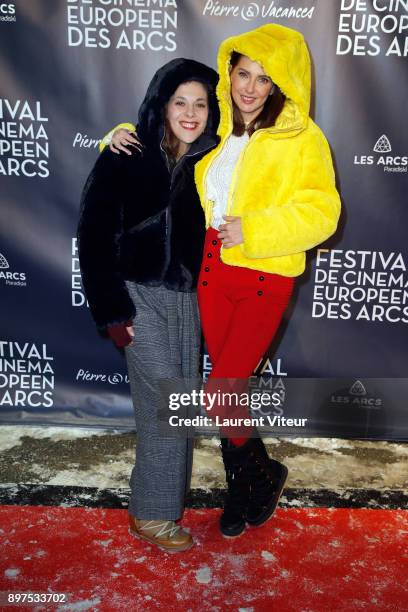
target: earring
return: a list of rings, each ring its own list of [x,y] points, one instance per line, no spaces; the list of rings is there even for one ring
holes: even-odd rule
[[[275,83],[272,87],[271,92],[270,90],[269,96],[273,95],[273,94],[275,90],[276,86]]]

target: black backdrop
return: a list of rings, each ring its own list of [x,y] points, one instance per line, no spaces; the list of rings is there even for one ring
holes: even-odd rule
[[[288,388],[283,412],[311,417],[307,435],[349,435],[385,438],[407,438],[406,380],[408,311],[406,229],[408,222],[407,181],[408,132],[405,107],[408,96],[408,0],[305,0],[301,1],[183,0],[0,0],[0,162],[1,200],[0,287],[1,298],[0,373],[0,421],[122,426],[133,424],[123,356],[96,333],[82,294],[75,239],[81,188],[96,158],[98,140],[116,122],[135,119],[140,100],[155,69],[175,56],[190,57],[215,66],[217,48],[223,38],[273,21],[300,30],[307,40],[313,61],[314,96],[312,114],[330,141],[343,203],[343,214],[338,232],[329,242],[310,254],[306,273],[298,284],[294,302],[265,366]],[[208,371],[208,359],[204,357],[204,372]],[[290,393],[290,378],[297,378]]]

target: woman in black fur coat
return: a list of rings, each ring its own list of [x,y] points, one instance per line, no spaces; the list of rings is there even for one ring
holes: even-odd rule
[[[79,254],[83,284],[91,313],[98,328],[106,331],[118,346],[125,348],[138,434],[137,460],[132,473],[129,515],[131,533],[166,550],[176,551],[185,550],[192,545],[192,537],[176,523],[181,516],[191,473],[192,441],[183,437],[165,437],[159,430],[158,410],[160,402],[159,379],[197,378],[199,366],[200,327],[195,294],[204,240],[204,217],[194,183],[194,164],[216,144],[215,136],[219,114],[214,92],[218,77],[215,71],[194,60],[175,59],[159,69],[151,81],[138,115],[138,132],[143,148],[134,155],[116,154],[107,149],[100,155],[87,181],[83,192],[78,232]]]

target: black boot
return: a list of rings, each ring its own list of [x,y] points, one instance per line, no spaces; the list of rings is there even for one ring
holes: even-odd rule
[[[247,522],[253,526],[259,526],[268,520],[273,514],[276,508],[288,475],[288,470],[286,466],[275,460],[270,459],[261,438],[253,438],[248,442],[250,446],[248,469],[248,477],[250,489],[246,518]]]
[[[221,446],[228,490],[224,505],[224,510],[220,520],[220,529],[223,535],[231,537],[240,535],[245,530],[245,522],[249,493],[249,487],[247,475],[248,452],[247,448],[248,442],[241,446],[236,447],[227,438],[221,438]]]

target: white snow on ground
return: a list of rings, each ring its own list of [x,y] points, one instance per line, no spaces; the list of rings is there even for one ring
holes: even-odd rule
[[[57,472],[53,471],[52,477],[47,478],[47,481],[43,484],[56,485],[85,486],[101,488],[127,488],[129,484],[129,478],[133,463],[130,459],[125,459],[121,458],[111,462],[99,463],[89,467],[87,470],[68,469]],[[42,473],[39,468],[38,474]],[[123,452],[122,457],[126,454]]]
[[[0,452],[21,444],[21,437],[28,436],[36,439],[51,438],[55,441],[62,440],[71,440],[71,439],[105,435],[108,433],[116,433],[110,429],[110,431],[75,427],[56,427],[42,426],[8,425],[0,424]]]
[[[38,550],[35,554],[35,555],[37,558],[41,558],[47,555],[48,553],[46,551],[42,550]]]
[[[109,540],[99,540],[98,543],[102,546],[106,548],[110,546],[109,545],[114,541],[111,539],[107,539]]]
[[[390,443],[385,441],[355,440],[351,440],[332,438],[282,438],[279,440],[289,442],[300,447],[316,449],[322,451],[326,451],[330,453],[337,453],[339,449],[374,448],[377,450],[391,450],[397,454],[398,454],[408,457],[408,447],[406,444]]]
[[[99,599],[98,597],[91,600],[84,600],[74,603],[69,603],[61,605],[57,608],[57,612],[82,612],[93,609],[98,609],[94,607],[101,603],[100,597]]]
[[[273,554],[268,551],[262,551],[261,554],[262,558],[267,561],[277,561],[277,559]]]
[[[221,455],[221,453],[218,448],[218,444],[214,445],[206,445],[202,447],[201,443],[199,447],[194,449],[193,462],[192,488],[198,488],[210,491],[213,488],[223,488],[225,485],[225,475]]]
[[[376,441],[362,441],[320,438],[266,438],[266,442],[270,456],[281,457],[289,469],[288,487],[340,490],[347,488],[408,489],[408,445]],[[31,484],[40,483],[44,484],[106,488],[128,488],[130,475],[134,461],[134,449],[127,446],[113,458],[96,452],[95,463],[85,470],[79,469],[78,456],[73,456],[71,461],[58,471],[41,463],[38,459],[30,465],[30,472],[39,476],[31,478]],[[119,435],[119,431],[72,427],[45,427],[22,425],[2,425],[0,429],[0,453],[20,444],[23,436],[39,439],[50,438],[53,442],[109,435]],[[218,438],[202,438],[196,442],[191,488],[208,490],[225,487],[225,475],[220,451]],[[384,461],[382,452],[390,453],[390,460]],[[289,444],[291,451],[289,456],[282,455]],[[369,451],[380,451],[378,460],[373,452],[365,455]]]
[[[13,579],[17,577],[20,573],[20,569],[16,568],[9,568],[4,571],[4,574],[7,579],[8,578]]]
[[[196,570],[196,581],[201,584],[208,584],[211,582],[212,578],[212,573],[211,568],[207,566],[204,566]]]
[[[311,486],[315,488],[328,488],[335,490],[350,487],[365,487],[379,490],[392,488],[403,489],[408,488],[408,457],[398,455],[398,450],[394,448],[402,445],[388,445],[387,450],[394,454],[393,460],[386,463],[380,458],[376,460],[372,455],[366,458],[356,454],[326,453],[324,457],[308,454],[302,454],[302,448],[297,449],[299,453],[284,460],[289,470],[288,487],[300,487]]]

